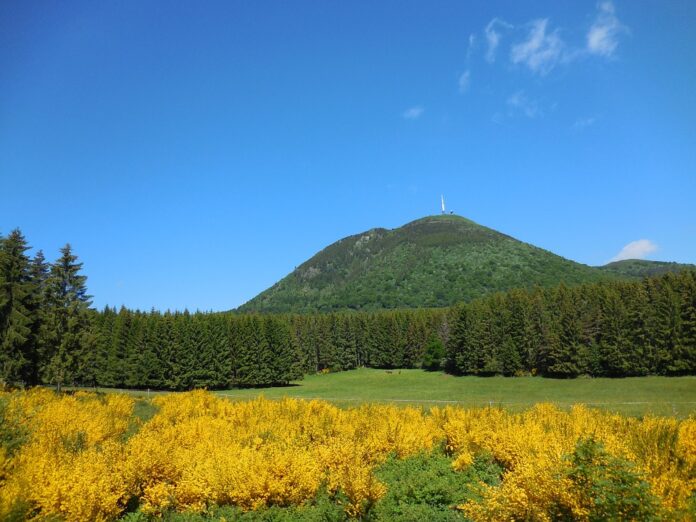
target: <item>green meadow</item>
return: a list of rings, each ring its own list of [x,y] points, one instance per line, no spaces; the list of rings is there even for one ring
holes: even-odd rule
[[[651,414],[684,418],[696,413],[696,376],[675,377],[653,376],[609,379],[604,378],[553,379],[537,377],[463,377],[414,369],[388,370],[362,368],[355,370],[326,374],[312,374],[286,387],[273,387],[221,390],[214,392],[232,400],[248,400],[262,396],[269,399],[280,399],[287,397],[310,400],[321,399],[345,406],[374,402],[427,407],[454,405],[466,407],[501,407],[514,411],[524,410],[540,402],[552,402],[563,408],[578,404],[635,416]],[[120,392],[144,398],[162,393],[177,393],[140,390],[121,390],[98,388],[103,392]]]
[[[309,375],[287,387],[237,389],[216,392],[232,399],[251,399],[262,395],[267,398],[278,399],[285,397],[308,399],[321,399],[345,405],[364,402],[391,402],[401,404],[432,406],[458,405],[468,407],[495,406],[517,411],[528,408],[538,402],[551,402],[565,408],[577,403],[634,416],[650,414],[684,417],[696,412],[696,376],[668,377],[654,376],[610,379],[606,378],[553,379],[537,377],[490,377],[454,376],[438,372],[428,372],[416,369],[386,370],[361,368],[356,370],[326,374]]]

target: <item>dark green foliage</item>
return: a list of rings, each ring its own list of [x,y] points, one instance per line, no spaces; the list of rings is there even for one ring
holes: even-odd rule
[[[297,351],[291,328],[287,321],[275,316],[265,316],[264,323],[265,349],[259,360],[263,368],[269,375],[264,381],[271,384],[283,385],[302,376],[297,355]]]
[[[696,270],[696,265],[671,262],[654,261],[644,260],[630,259],[628,260],[618,261],[610,263],[604,266],[598,267],[602,271],[626,278],[637,279],[661,275],[671,272],[675,273],[687,270]]]
[[[183,390],[286,385],[310,372],[347,370],[364,366],[387,369],[420,367],[470,375],[509,375],[540,374],[553,377],[646,375],[651,374],[678,375],[696,373],[696,272],[687,270],[633,282],[614,281],[550,288],[515,289],[448,308],[327,313],[311,315],[161,312],[105,308],[101,314],[91,309],[84,275],[69,245],[62,249],[60,259],[48,267],[40,251],[32,261],[26,256],[27,245],[19,230],[0,242],[0,368],[3,385],[48,384]],[[472,243],[484,243],[500,235],[457,217],[420,221],[403,228],[408,239],[425,248],[436,240],[455,245],[462,234]]]
[[[437,336],[432,336],[428,342],[425,352],[423,356],[422,367],[427,370],[432,371],[443,370],[445,351],[442,341]]]
[[[344,238],[321,251],[280,281],[238,309],[244,312],[289,312],[302,313],[339,310],[375,310],[387,308],[443,307],[513,288],[529,288],[535,285],[553,286],[562,281],[571,284],[620,278],[625,276],[573,262],[475,223],[460,216],[447,215],[426,217],[392,230],[378,228]]]
[[[447,370],[453,373],[477,375],[496,373],[511,375],[530,372],[552,377],[574,377],[581,374],[600,376],[636,376],[652,374],[678,375],[696,372],[696,307],[695,303],[696,287],[694,272],[686,270],[678,274],[671,273],[637,282],[607,282],[570,287],[564,285],[548,290],[514,291],[482,299],[454,308],[449,315],[450,337],[447,346]]]
[[[363,366],[382,368],[439,368],[443,358],[446,371],[457,374],[484,375],[518,375],[539,373],[551,377],[573,377],[583,374],[606,376],[693,373],[696,369],[694,296],[696,292],[693,272],[686,271],[637,282],[607,282],[550,289],[517,290],[477,300],[449,309],[432,309],[304,315],[254,315],[185,313],[167,314],[106,310],[93,320],[99,327],[100,356],[99,385],[170,389],[245,387],[287,384],[308,372],[345,370]],[[438,340],[447,339],[443,357],[439,351]],[[114,382],[113,374],[122,376]],[[129,369],[119,370],[124,363]]]
[[[52,267],[46,282],[46,302],[40,342],[41,347],[42,375],[45,381],[56,385],[59,390],[62,385],[75,383],[94,384],[96,377],[97,336],[91,331],[91,319],[89,309],[91,303],[86,288],[86,277],[80,274],[82,264],[78,262],[69,244],[61,249],[61,257]]]
[[[573,496],[579,498],[582,505],[591,507],[587,518],[592,521],[619,520],[660,520],[660,501],[651,493],[649,485],[641,476],[637,469],[629,462],[613,456],[606,452],[601,444],[591,439],[587,439],[579,442],[570,458],[571,467],[567,475],[573,485]]]
[[[453,471],[451,459],[438,452],[420,454],[403,460],[392,458],[378,469],[376,475],[388,488],[386,496],[377,503],[371,517],[376,520],[405,520],[451,521],[464,519],[461,513],[454,508],[458,505],[475,498],[480,481],[490,485],[499,484],[502,470],[486,456],[479,456],[467,470],[460,472]]]
[[[36,338],[39,322],[40,286],[38,281],[33,280],[29,257],[25,253],[29,248],[24,237],[19,230],[14,230],[8,237],[0,240],[0,387],[34,384],[36,372]]]

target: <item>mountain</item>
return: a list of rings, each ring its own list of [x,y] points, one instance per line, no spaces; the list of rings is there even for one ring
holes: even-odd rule
[[[645,277],[660,275],[669,272],[677,272],[687,269],[696,269],[696,265],[671,262],[630,259],[621,261],[613,262],[598,268],[606,273],[611,274],[628,279],[637,279]]]
[[[610,269],[601,269],[574,262],[456,215],[442,215],[422,218],[395,229],[377,228],[339,240],[318,253],[281,280],[239,308],[242,312],[307,312],[352,309],[370,310],[388,308],[434,307],[445,306],[511,288],[556,285],[561,281],[571,284],[623,277]]]

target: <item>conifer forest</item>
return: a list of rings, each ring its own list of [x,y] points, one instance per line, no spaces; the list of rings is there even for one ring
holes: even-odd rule
[[[447,308],[301,314],[262,314],[142,311],[107,307],[100,311],[92,308],[84,269],[69,244],[62,248],[56,261],[48,262],[40,249],[32,258],[26,253],[30,245],[18,229],[3,237],[0,246],[0,381],[7,386],[48,385],[182,390],[283,385],[314,372],[350,370],[359,367],[440,369],[456,375],[537,375],[560,378],[599,376],[688,375],[696,373],[696,272],[688,270],[634,281],[618,281],[506,291]]]

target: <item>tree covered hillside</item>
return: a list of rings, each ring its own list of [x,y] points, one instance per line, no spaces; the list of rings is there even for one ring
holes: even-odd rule
[[[378,228],[342,239],[321,251],[280,281],[241,307],[239,311],[284,312],[306,312],[351,309],[373,310],[387,308],[442,307],[512,288],[555,285],[561,282],[572,284],[618,278],[617,275],[571,261],[456,215],[425,217],[393,230]]]
[[[613,262],[599,268],[605,272],[624,278],[631,279],[629,278],[637,279],[664,274],[670,272],[678,272],[687,269],[696,269],[696,265],[671,262],[631,259],[619,261]]]

